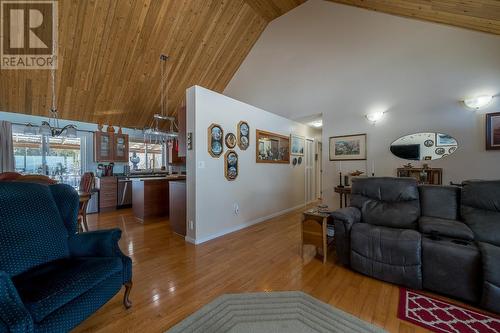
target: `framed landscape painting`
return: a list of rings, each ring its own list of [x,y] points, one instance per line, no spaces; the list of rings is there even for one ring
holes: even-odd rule
[[[366,160],[366,134],[355,134],[357,135],[339,136],[329,137],[329,160],[332,161],[355,160]]]
[[[500,150],[500,112],[496,113],[486,114],[486,150]]]
[[[291,155],[297,155],[302,156],[304,155],[305,139],[304,137],[297,135],[291,134]]]

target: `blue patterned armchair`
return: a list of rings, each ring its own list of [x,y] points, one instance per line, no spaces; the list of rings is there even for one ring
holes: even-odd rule
[[[124,305],[127,309],[132,305],[128,299],[132,283],[132,261],[119,250],[118,242],[122,234],[120,229],[103,230],[77,234],[77,219],[79,200],[77,192],[69,186],[61,184],[48,186],[30,183],[0,182],[0,332],[67,332],[84,320],[108,301],[125,285]]]

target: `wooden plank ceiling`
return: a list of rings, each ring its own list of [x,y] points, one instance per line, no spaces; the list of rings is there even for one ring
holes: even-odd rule
[[[159,55],[163,53],[170,56],[167,69],[168,77],[169,114],[175,114],[177,108],[184,103],[186,88],[196,84],[216,91],[222,92],[268,23],[272,20],[301,4],[305,0],[59,0],[59,65],[57,73],[58,106],[61,118],[91,122],[110,123],[127,127],[140,128],[148,124],[153,114],[160,110],[160,68]],[[443,23],[496,34],[500,34],[500,0],[330,0],[336,2],[389,13]],[[47,115],[50,104],[49,70],[0,70],[0,110],[37,115]]]
[[[406,17],[446,24],[469,29],[500,35],[500,0],[328,0],[333,2],[345,4],[396,15]]]

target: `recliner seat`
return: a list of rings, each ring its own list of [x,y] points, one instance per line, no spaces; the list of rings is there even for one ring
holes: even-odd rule
[[[416,180],[409,178],[360,178],[353,178],[351,206],[332,212],[335,227],[336,247],[337,256],[340,262],[361,273],[386,281],[417,289],[423,288],[478,304],[491,311],[500,312],[500,181],[465,181],[462,188],[450,186],[417,185]]]

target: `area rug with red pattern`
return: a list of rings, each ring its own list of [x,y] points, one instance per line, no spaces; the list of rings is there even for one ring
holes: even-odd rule
[[[404,288],[400,288],[400,295],[398,313],[398,318],[412,323],[438,333],[500,333],[500,318],[475,311],[456,305],[410,290]]]

